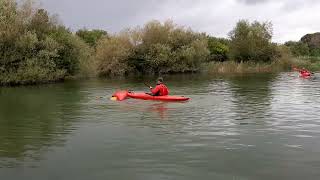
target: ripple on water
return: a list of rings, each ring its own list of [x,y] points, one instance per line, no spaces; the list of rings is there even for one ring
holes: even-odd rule
[[[65,180],[70,178],[65,170],[71,167],[77,170],[77,175],[71,179],[95,179],[97,174],[103,176],[113,174],[113,179],[123,179],[121,175],[127,175],[131,178],[138,174],[142,177],[151,177],[138,179],[225,179],[239,179],[233,177],[245,177],[242,179],[298,179],[302,177],[308,179],[315,179],[320,176],[319,169],[320,129],[320,81],[316,79],[306,80],[298,77],[292,73],[283,73],[276,75],[251,75],[202,78],[198,75],[191,75],[181,79],[170,76],[167,81],[172,94],[181,94],[192,98],[188,103],[169,103],[134,100],[130,99],[122,102],[109,101],[108,97],[117,89],[130,89],[145,90],[140,80],[102,80],[52,85],[36,88],[25,87],[7,90],[5,94],[0,94],[0,167],[16,169],[18,165],[35,164],[31,171],[26,167],[26,172],[47,172],[48,165],[56,169]],[[21,179],[18,174],[2,179]],[[91,169],[86,171],[80,169]]]

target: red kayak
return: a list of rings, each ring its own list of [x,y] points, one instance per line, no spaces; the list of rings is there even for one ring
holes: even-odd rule
[[[293,68],[294,71],[297,71],[301,74],[299,76],[303,78],[310,78],[312,74],[312,73],[304,68],[301,69],[294,67]]]
[[[136,99],[148,100],[163,101],[186,101],[190,99],[190,98],[182,96],[169,96],[171,95],[163,96],[154,96],[147,94],[144,92],[129,92],[125,90],[123,91],[118,91],[111,96],[116,98],[116,100],[120,101],[124,100],[128,97]]]
[[[188,97],[178,96],[169,96],[171,95],[163,96],[154,96],[147,94],[143,92],[128,92],[128,97],[136,99],[150,100],[165,101],[186,101],[190,99]]]
[[[311,77],[311,73],[307,72],[303,73],[300,73],[300,77],[307,78]]]

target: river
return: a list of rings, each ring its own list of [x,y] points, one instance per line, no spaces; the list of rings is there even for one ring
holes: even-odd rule
[[[19,180],[23,179],[42,180],[83,180],[94,179],[139,180],[143,179],[154,180],[170,179],[174,180],[215,179],[233,180],[308,179],[316,179],[320,177],[320,77],[308,79],[299,78],[296,73],[281,73],[279,74],[263,74],[215,76],[193,74],[164,77],[171,94],[189,96],[191,101],[183,103],[171,103],[130,99],[120,102],[111,101],[109,98],[116,89],[146,90],[143,81],[152,82],[153,78],[114,79],[71,81],[62,83],[36,86],[12,87],[1,87],[0,92],[0,180]]]

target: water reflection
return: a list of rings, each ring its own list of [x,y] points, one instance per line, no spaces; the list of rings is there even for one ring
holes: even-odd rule
[[[161,103],[156,103],[146,109],[146,111],[153,112],[155,112],[160,119],[167,119],[168,117],[167,111],[169,110],[168,105],[168,103],[164,102],[159,102]]]
[[[227,78],[228,84],[229,82],[230,87],[234,101],[234,106],[232,111],[236,112],[236,120],[246,121],[241,124],[252,123],[264,123],[258,120],[263,120],[267,118],[271,103],[272,95],[271,86],[274,81],[276,76],[268,74],[261,74],[259,75],[252,75],[242,76]]]
[[[173,102],[153,101],[140,100],[132,99],[128,99],[128,100],[120,102],[116,102],[119,108],[118,110],[122,112],[126,112],[139,115],[140,115],[142,120],[143,119],[149,118],[155,120],[159,119],[160,120],[167,120],[171,118],[175,114],[177,109],[174,107],[188,103],[186,102]]]
[[[41,154],[47,151],[47,148],[53,145],[63,145],[65,136],[71,131],[74,122],[79,114],[80,105],[79,103],[84,95],[79,92],[79,88],[76,84],[71,84],[67,86],[59,84],[61,85],[51,85],[36,87],[28,87],[6,88],[1,88],[0,115],[0,159],[3,158],[7,159],[5,162],[0,160],[0,164],[8,166],[13,163],[19,163],[19,161],[24,161],[24,159],[36,159],[41,158]]]
[[[142,81],[153,82],[155,77],[145,77],[141,79],[93,80],[34,87],[0,88],[0,179],[18,180],[27,177],[37,180],[50,178],[57,179],[105,179],[109,177],[116,179],[263,179],[317,179],[320,175],[319,168],[320,138],[319,127],[320,81],[301,79],[283,74],[275,75],[256,75],[216,77],[198,75],[171,76],[165,78],[172,94],[192,97],[188,103],[170,103],[129,99],[122,102],[109,101],[110,95],[117,89],[131,88],[140,91],[146,90]],[[11,164],[16,160],[19,164]]]

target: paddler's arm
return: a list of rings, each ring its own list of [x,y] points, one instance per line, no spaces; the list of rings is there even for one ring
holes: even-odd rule
[[[150,85],[150,90],[152,94],[156,94],[160,91],[160,87],[158,86],[157,86],[154,88],[153,89]]]

